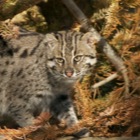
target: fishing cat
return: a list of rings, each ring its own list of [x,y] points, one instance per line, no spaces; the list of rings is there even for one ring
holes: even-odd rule
[[[78,122],[70,96],[70,93],[73,88],[74,83],[92,70],[96,63],[96,52],[94,42],[94,38],[90,32],[84,34],[84,33],[73,31],[61,31],[54,33],[49,33],[45,35],[37,33],[29,33],[31,32],[20,33],[17,38],[13,38],[8,40],[0,46],[0,99],[0,115],[6,114],[10,115],[21,127],[32,125],[34,122],[35,115],[45,111],[49,111],[53,116],[60,120],[62,119],[66,120],[66,123],[68,127],[72,126]],[[4,46],[7,44],[7,48]]]

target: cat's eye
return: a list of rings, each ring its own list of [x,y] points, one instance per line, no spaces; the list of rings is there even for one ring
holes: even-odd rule
[[[91,58],[89,59],[94,59],[96,57],[92,55],[87,55],[85,56]]]
[[[53,61],[55,59],[53,58],[48,58],[49,61]]]
[[[55,58],[56,60],[56,62],[60,63],[64,63],[64,59],[62,58]]]
[[[79,55],[75,57],[74,60],[75,62],[79,62],[82,58],[82,55]]]

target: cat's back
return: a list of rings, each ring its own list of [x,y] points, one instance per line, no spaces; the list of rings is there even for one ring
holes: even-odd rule
[[[2,100],[4,100],[6,92],[6,91],[9,87],[9,82],[12,86],[11,82],[13,81],[15,81],[16,83],[16,79],[18,80],[22,80],[20,76],[21,74],[21,73],[25,75],[26,72],[23,72],[30,68],[35,64],[36,58],[35,54],[37,49],[38,49],[39,45],[43,38],[43,35],[42,35],[35,33],[29,33],[27,32],[18,36],[17,38],[13,38],[8,40],[4,40],[1,36],[0,39],[0,104],[2,104]],[[13,86],[15,83],[13,82]]]
[[[6,74],[8,77],[8,74],[13,68],[22,66],[26,64],[25,62],[27,62],[32,61],[32,60],[35,55],[36,49],[38,48],[39,44],[43,37],[39,34],[32,34],[30,33],[22,35],[22,32],[20,36],[20,33],[19,36],[17,38],[13,38],[5,41],[1,36],[0,39],[0,77],[6,77]],[[1,79],[1,81],[0,84],[2,81]]]

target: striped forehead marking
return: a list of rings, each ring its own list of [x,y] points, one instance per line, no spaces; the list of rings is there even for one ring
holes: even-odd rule
[[[61,46],[62,57],[65,57],[67,55],[66,52],[66,51],[68,52],[69,50],[69,54],[71,51],[72,58],[73,58],[76,52],[78,41],[82,39],[81,38],[83,35],[83,33],[81,33],[73,31],[63,31],[61,32],[57,32],[55,35],[57,39],[58,39]]]
[[[64,37],[62,33],[57,32],[57,34],[55,34],[55,35],[58,40],[60,44],[62,52],[61,50],[61,56],[64,56],[65,57],[64,53],[65,55],[65,52],[64,48],[66,47],[64,47],[66,44]]]

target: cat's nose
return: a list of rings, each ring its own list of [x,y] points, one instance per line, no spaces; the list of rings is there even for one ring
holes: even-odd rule
[[[67,68],[65,71],[65,75],[68,77],[72,77],[72,76],[74,72],[75,71],[71,68]]]

